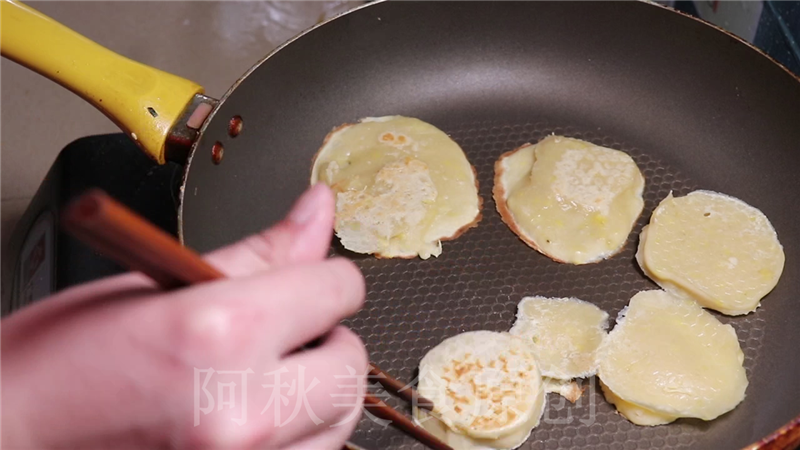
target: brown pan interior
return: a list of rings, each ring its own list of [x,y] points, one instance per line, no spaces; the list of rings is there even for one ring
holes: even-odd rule
[[[800,319],[798,265],[800,258],[800,188],[800,81],[749,46],[712,27],[657,6],[636,2],[442,2],[390,2],[371,5],[316,28],[265,60],[231,92],[208,125],[188,168],[181,212],[181,234],[185,244],[205,252],[276,222],[308,184],[312,157],[330,128],[362,117],[399,114],[417,117],[441,128],[460,144],[478,173],[484,205],[482,222],[457,240],[445,243],[442,256],[428,260],[379,260],[348,254],[334,243],[333,251],[355,259],[367,278],[367,307],[347,322],[366,342],[372,361],[396,377],[411,380],[421,357],[444,338],[469,330],[509,330],[517,303],[524,295],[575,296],[594,303],[614,317],[637,290],[656,288],[640,271],[632,258],[639,233],[656,204],[671,191],[678,196],[699,188],[732,194],[761,209],[774,224],[787,255],[782,281],[753,315],[719,319],[736,327],[750,381],[746,400],[734,411],[710,423],[690,419],[654,428],[632,426],[604,401],[595,380],[586,380],[587,392],[579,404],[564,403],[551,393],[545,419],[522,448],[593,448],[626,449],[649,448],[736,449],[762,438],[800,413]],[[606,262],[583,266],[559,265],[525,246],[501,221],[491,195],[494,162],[502,153],[553,132],[624,150],[634,158],[646,178],[645,209],[623,251]],[[420,447],[396,430],[363,419],[352,440],[370,449]],[[234,139],[227,135],[227,121],[236,114],[244,119],[243,131]],[[226,148],[220,165],[212,164],[211,147],[217,141]]]

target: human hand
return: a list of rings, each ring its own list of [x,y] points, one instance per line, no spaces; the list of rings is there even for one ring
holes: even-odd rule
[[[355,334],[337,323],[360,309],[365,297],[364,279],[353,263],[343,259],[325,259],[333,230],[334,198],[329,188],[319,184],[304,194],[284,221],[269,230],[205,257],[230,278],[164,293],[151,280],[138,273],[125,274],[69,289],[11,315],[2,321],[2,442],[5,448],[215,448],[339,449],[358,422],[364,392],[367,355],[363,344]],[[320,346],[297,352],[297,348],[329,332]],[[246,395],[241,371],[248,371]],[[277,373],[284,388],[274,387]]]

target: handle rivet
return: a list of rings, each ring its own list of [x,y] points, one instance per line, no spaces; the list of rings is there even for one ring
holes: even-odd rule
[[[243,126],[243,121],[240,115],[235,115],[230,119],[228,127],[228,133],[231,138],[234,138],[238,136],[242,130]]]
[[[212,150],[211,154],[212,158],[212,162],[217,165],[221,163],[224,153],[224,148],[222,144],[218,141],[212,146]]]

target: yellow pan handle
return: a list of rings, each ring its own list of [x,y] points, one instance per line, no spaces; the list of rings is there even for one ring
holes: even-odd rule
[[[2,55],[70,89],[100,110],[120,127],[151,157],[163,164],[165,160],[165,144],[171,128],[178,120],[195,95],[203,92],[203,88],[196,83],[125,58],[95,43],[33,9],[14,0],[0,0],[0,51]]]

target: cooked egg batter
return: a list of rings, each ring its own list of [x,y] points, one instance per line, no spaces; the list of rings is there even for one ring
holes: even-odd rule
[[[435,406],[433,415],[416,408],[412,411],[417,422],[456,450],[491,449],[513,449],[526,441],[532,429],[538,425],[544,409],[545,397],[542,379],[534,356],[526,347],[525,342],[509,334],[486,331],[474,331],[448,338],[426,354],[420,363],[419,394],[431,400]]]
[[[679,417],[687,417],[711,420],[733,409],[743,400],[748,383],[743,363],[744,357],[733,326],[723,324],[694,301],[675,297],[664,291],[652,290],[637,293],[617,319],[617,324],[598,351],[599,375],[604,385],[603,390],[608,400],[617,405],[618,411],[634,423],[642,425],[655,425],[669,422]]]
[[[642,231],[637,259],[644,272],[666,290],[677,296],[694,299],[703,306],[730,315],[746,314],[755,310],[761,299],[775,287],[783,271],[785,256],[774,229],[765,215],[757,209],[736,198],[708,191],[695,191],[683,197],[674,197],[670,194],[654,211],[649,225]]]
[[[543,376],[563,380],[592,376],[597,370],[596,352],[605,337],[608,324],[608,314],[592,304],[575,298],[526,297],[519,303],[516,322],[509,333],[524,339],[536,356]]]
[[[623,152],[594,145],[588,142],[559,136],[549,136],[536,144],[525,146],[502,156],[496,165],[494,197],[503,220],[529,245],[557,261],[578,264],[596,262],[612,255],[621,249],[643,207],[644,178],[633,160]]]
[[[337,193],[336,232],[345,248],[360,253],[375,254],[385,257],[420,257],[424,259],[442,254],[441,241],[454,238],[478,221],[481,203],[474,171],[460,147],[441,130],[418,119],[398,116],[363,119],[359,124],[340,127],[329,135],[314,162],[310,183],[325,182]]]

